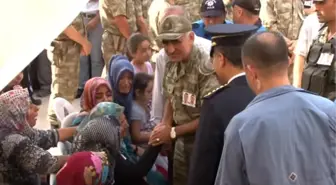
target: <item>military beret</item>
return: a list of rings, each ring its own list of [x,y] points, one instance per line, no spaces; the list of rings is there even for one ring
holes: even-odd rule
[[[190,31],[192,31],[192,25],[190,21],[184,16],[180,15],[172,15],[165,17],[161,22],[158,29],[158,33],[157,40],[175,40],[179,39],[182,35],[189,32]]]

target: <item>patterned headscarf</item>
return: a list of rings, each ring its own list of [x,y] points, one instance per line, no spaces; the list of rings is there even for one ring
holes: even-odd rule
[[[96,106],[97,102],[95,97],[96,91],[97,91],[99,87],[103,86],[107,87],[110,91],[112,94],[112,90],[111,87],[109,83],[106,79],[99,77],[94,77],[87,81],[85,85],[83,94],[81,98],[81,107],[83,111],[91,111],[92,108]]]
[[[78,130],[80,130],[85,127],[88,122],[96,118],[101,117],[108,116],[112,116],[118,119],[122,114],[124,111],[124,107],[112,102],[102,102],[98,104],[91,110],[91,111],[89,115],[86,119],[84,119],[80,125],[79,124]]]
[[[0,95],[0,129],[2,130],[6,130],[6,132],[11,133],[19,133],[28,136],[34,132],[32,128],[29,125],[26,118],[27,116],[30,104],[29,99],[29,94],[27,89],[22,89],[22,87],[17,86],[12,90],[7,92]]]

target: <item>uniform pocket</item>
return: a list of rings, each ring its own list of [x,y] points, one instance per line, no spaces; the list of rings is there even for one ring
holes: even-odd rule
[[[63,63],[65,59],[65,56],[67,52],[67,47],[66,45],[61,43],[62,42],[53,42],[51,48],[50,47],[50,52],[48,52],[48,57],[51,62],[51,64],[57,67],[60,67]]]

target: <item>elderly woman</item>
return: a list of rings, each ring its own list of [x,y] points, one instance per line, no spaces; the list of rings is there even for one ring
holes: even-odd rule
[[[111,102],[113,101],[112,90],[107,80],[103,78],[99,77],[94,77],[87,81],[85,85],[83,94],[81,98],[81,113],[74,119],[73,124],[74,125],[79,125],[86,117],[90,112],[92,108],[94,108],[98,103],[103,102]]]
[[[73,146],[74,152],[87,151],[94,151],[98,152],[103,151],[107,151],[110,164],[115,165],[114,172],[111,169],[109,182],[114,180],[111,178],[114,177],[115,183],[114,185],[148,185],[144,179],[144,178],[152,167],[161,149],[161,146],[154,147],[150,146],[138,160],[135,156],[131,156],[126,150],[126,145],[123,139],[127,133],[128,125],[122,113],[124,108],[114,103],[103,102],[97,105],[91,112],[89,117],[89,121],[84,128],[81,128],[74,140]]]
[[[75,133],[76,129],[74,128],[70,128],[55,130],[37,130],[31,127],[31,126],[35,125],[38,107],[30,103],[28,91],[25,89],[20,88],[12,90],[0,95],[0,180],[1,184],[15,184],[34,185],[38,184],[39,180],[38,174],[46,174],[55,172],[60,169],[67,160],[67,156],[53,156],[46,150],[55,146],[59,140],[63,141],[71,137]]]

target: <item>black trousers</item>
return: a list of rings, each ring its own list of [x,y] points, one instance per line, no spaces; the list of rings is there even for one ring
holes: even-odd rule
[[[25,88],[27,88],[30,95],[31,97],[33,93],[33,83],[32,83],[30,71],[31,71],[31,64],[29,64],[23,71],[24,77],[21,83],[21,85]]]

